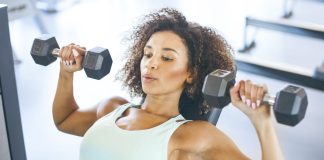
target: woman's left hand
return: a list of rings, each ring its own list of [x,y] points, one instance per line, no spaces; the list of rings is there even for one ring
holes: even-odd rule
[[[267,92],[267,87],[264,85],[258,85],[254,84],[249,80],[245,80],[247,81],[240,80],[232,89],[231,87],[230,93],[232,104],[248,116],[252,123],[256,126],[258,126],[264,122],[269,121],[271,118],[271,113],[270,106],[264,103],[262,103],[263,99],[263,98]]]

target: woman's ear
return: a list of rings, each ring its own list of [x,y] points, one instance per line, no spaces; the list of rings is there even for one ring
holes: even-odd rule
[[[186,82],[189,84],[191,84],[193,79],[191,76],[189,77],[187,77]]]
[[[186,80],[186,81],[188,84],[192,84],[194,76],[194,73],[192,72],[190,72]]]

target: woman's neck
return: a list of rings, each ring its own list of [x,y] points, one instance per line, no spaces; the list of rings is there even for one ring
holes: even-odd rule
[[[143,103],[141,108],[145,111],[149,113],[153,114],[170,118],[173,117],[177,116],[179,113],[179,108],[178,110],[180,95],[151,95],[147,94],[145,99]]]

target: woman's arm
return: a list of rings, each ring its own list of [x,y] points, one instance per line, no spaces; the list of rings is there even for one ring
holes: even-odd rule
[[[225,134],[217,128],[210,123],[205,121],[192,121],[184,124],[180,126],[172,136],[169,145],[172,151],[169,156],[169,160],[183,160],[187,159],[208,160],[221,160],[228,159],[232,160],[236,159],[241,160],[246,160],[249,158],[244,155],[230,138]]]
[[[81,135],[75,132],[71,131],[74,129],[67,124],[69,116],[73,114],[72,113],[76,112],[79,108],[74,98],[73,91],[73,76],[74,72],[81,70],[81,64],[83,59],[84,51],[78,47],[72,44],[63,47],[60,52],[61,61],[60,62],[60,69],[59,76],[56,93],[54,98],[52,111],[54,122],[57,128],[62,131],[65,132],[77,135]],[[95,116],[93,111],[85,118],[94,120]],[[70,61],[74,62],[76,63],[70,66]],[[76,54],[76,49],[80,49],[79,53]],[[75,57],[73,54],[74,51]]]
[[[229,159],[248,159],[238,148],[232,140],[214,126],[207,122],[203,121],[192,121],[180,126],[172,137],[179,137],[180,141],[175,138],[174,142],[171,141],[171,145],[174,144],[174,153],[170,157],[176,159],[179,157],[184,157],[187,159],[198,157],[204,160]],[[272,113],[270,107],[260,103],[267,90],[265,86],[260,86],[253,84],[249,81],[240,81],[237,85],[232,88],[230,92],[231,96],[232,104],[238,108],[248,116],[255,128],[261,145],[262,153],[262,160],[279,160],[284,159],[279,143],[274,126]]]
[[[262,124],[254,125],[256,129],[259,140],[261,144],[262,154],[262,159],[265,160],[271,160],[273,159],[280,160],[284,159],[283,156],[279,143],[275,129],[272,121],[266,121]]]
[[[279,143],[275,129],[273,119],[273,114],[271,108],[265,104],[261,103],[265,94],[267,90],[266,86],[262,86],[256,85],[252,83],[248,80],[249,81],[241,81],[234,86],[230,91],[232,103],[235,106],[248,116],[255,128],[261,145],[262,155],[262,160],[270,160],[275,159],[277,160],[284,159]]]
[[[60,71],[58,83],[56,93],[54,98],[52,111],[54,122],[59,131],[75,135],[82,136],[90,126],[94,123],[97,118],[96,113],[97,105],[87,110],[81,110],[76,102],[74,98],[73,91],[73,73],[68,73],[62,69]],[[65,65],[61,63],[61,68]]]
[[[67,46],[62,48],[60,55],[62,60],[60,64],[60,70],[56,93],[54,98],[52,111],[53,115],[54,122],[56,126],[60,131],[74,135],[83,136],[85,133],[96,120],[102,116],[110,112],[120,105],[128,102],[124,99],[119,97],[114,97],[103,101],[93,107],[89,109],[85,110],[80,109],[74,98],[73,91],[73,73],[82,69],[82,65],[83,56],[85,52],[85,48],[80,47],[73,44]]]

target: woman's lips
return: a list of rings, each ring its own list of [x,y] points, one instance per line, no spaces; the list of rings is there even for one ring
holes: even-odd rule
[[[150,75],[146,74],[142,76],[142,78],[143,82],[148,83],[148,82],[152,82],[158,79]]]

